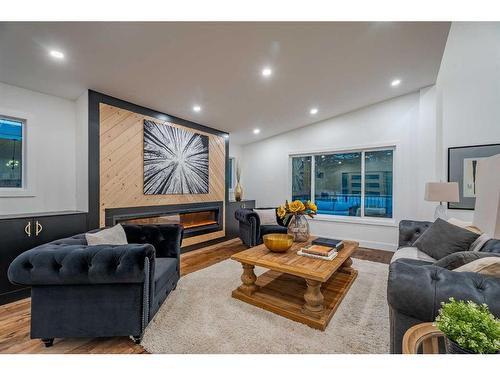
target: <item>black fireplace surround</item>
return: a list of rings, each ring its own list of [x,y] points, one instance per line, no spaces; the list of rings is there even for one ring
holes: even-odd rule
[[[193,225],[192,227],[184,226],[184,238],[192,237],[213,232],[219,231],[223,229],[223,201],[215,201],[213,202],[204,202],[184,204],[134,207],[116,208],[105,209],[105,226],[112,226],[119,223],[128,224],[134,224],[134,221],[142,219],[147,220],[152,220],[166,216],[172,215],[193,214],[198,213],[213,212],[213,221],[203,225]],[[150,221],[147,224],[162,224],[159,222],[155,223]]]

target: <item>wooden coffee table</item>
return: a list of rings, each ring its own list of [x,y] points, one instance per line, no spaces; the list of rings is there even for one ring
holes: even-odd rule
[[[285,253],[272,253],[263,244],[235,254],[230,258],[241,263],[243,268],[242,285],[232,292],[232,297],[317,329],[324,330],[357,276],[357,271],[352,268],[351,254],[359,247],[358,242],[346,241],[343,248],[334,260],[329,261],[300,256],[295,253],[301,248],[311,243],[310,241],[303,243],[296,243]],[[254,272],[254,266],[264,267],[270,270],[257,278]]]

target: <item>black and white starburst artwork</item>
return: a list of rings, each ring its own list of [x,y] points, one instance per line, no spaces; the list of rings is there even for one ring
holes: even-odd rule
[[[209,192],[209,182],[208,178],[209,164],[208,148],[209,144],[208,136],[203,135],[165,124],[156,123],[148,120],[144,120],[144,194],[152,195],[165,194],[205,194]]]

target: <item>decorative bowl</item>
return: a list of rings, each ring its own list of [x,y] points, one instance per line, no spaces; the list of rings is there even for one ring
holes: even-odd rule
[[[293,235],[276,233],[274,234],[268,234],[263,236],[263,241],[265,245],[271,252],[275,252],[279,253],[282,252],[286,252],[292,246],[294,239]]]

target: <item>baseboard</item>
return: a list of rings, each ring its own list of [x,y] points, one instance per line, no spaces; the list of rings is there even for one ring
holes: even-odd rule
[[[9,303],[26,298],[30,297],[31,293],[31,288],[25,288],[2,294],[0,294],[0,305],[3,305]]]

